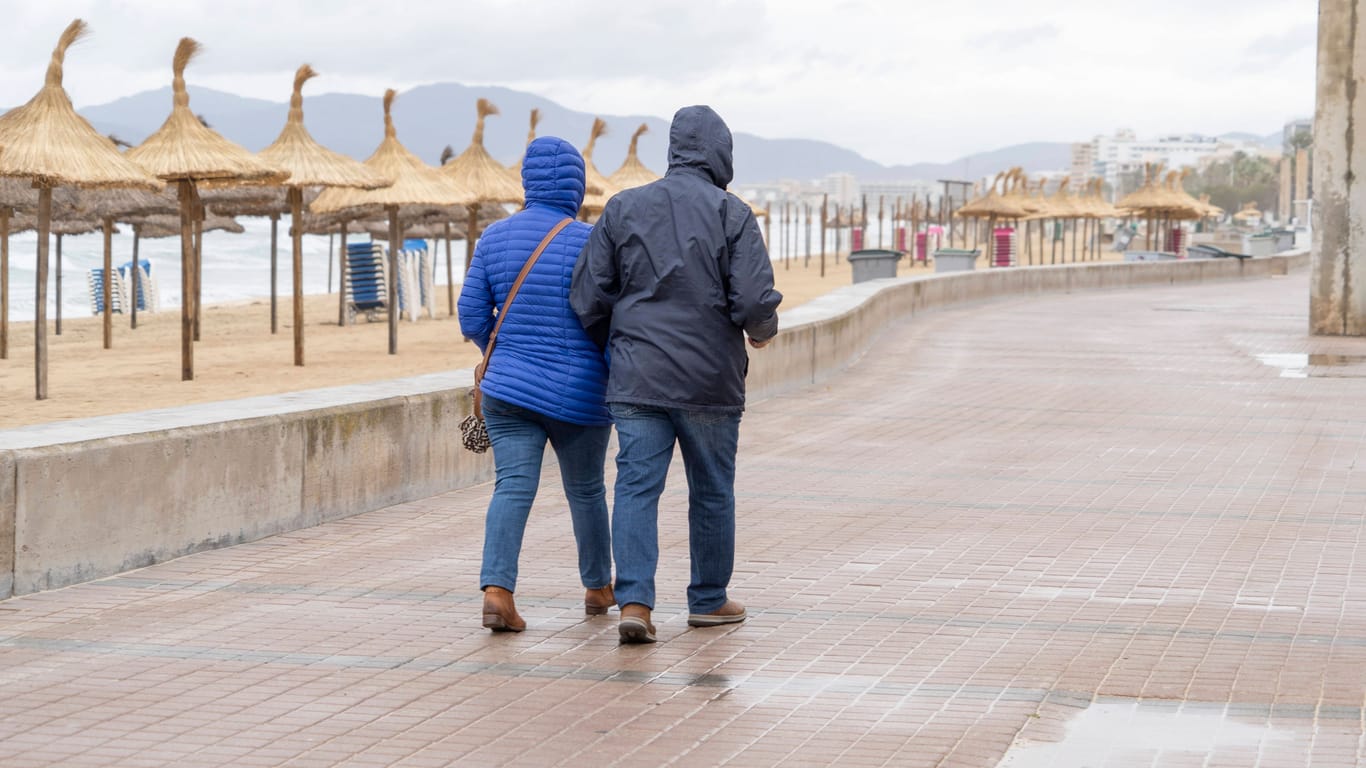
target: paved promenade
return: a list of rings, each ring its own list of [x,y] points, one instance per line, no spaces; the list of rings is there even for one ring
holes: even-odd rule
[[[750,606],[751,620],[733,628],[699,630],[686,627],[686,488],[677,465],[662,504],[659,645],[619,647],[612,615],[584,618],[566,506],[550,471],[527,533],[518,598],[528,631],[494,637],[481,628],[476,581],[489,484],[70,588],[0,602],[0,766],[647,766],[1353,766],[1366,762],[1366,340],[1307,337],[1307,271],[1285,278],[1022,299],[935,311],[889,329],[858,364],[826,385],[751,405],[741,428],[739,553],[732,594]]]

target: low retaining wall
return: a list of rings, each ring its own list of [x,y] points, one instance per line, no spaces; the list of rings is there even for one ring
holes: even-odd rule
[[[458,424],[468,413],[472,373],[467,370],[392,381],[42,425],[0,432],[0,598],[64,586],[212,548],[235,544],[483,482],[492,477],[491,456],[470,454],[460,446]],[[1014,296],[1280,275],[1309,264],[1308,252],[1262,258],[1090,264],[1004,269],[874,281],[846,287],[782,315],[783,331],[770,347],[752,355],[747,384],[751,401],[829,379],[859,358],[880,332],[899,319],[938,307]]]

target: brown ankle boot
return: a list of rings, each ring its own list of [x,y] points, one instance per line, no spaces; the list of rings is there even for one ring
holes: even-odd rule
[[[526,625],[516,610],[512,592],[498,586],[489,586],[484,589],[483,608],[483,626],[495,632],[520,632],[524,630]]]
[[[622,606],[619,627],[620,644],[647,644],[656,642],[656,631],[654,626],[651,622],[651,610],[642,604],[632,603]]]
[[[616,604],[612,584],[603,587],[587,590],[585,595],[584,604],[586,615],[600,615],[607,614],[610,607]]]

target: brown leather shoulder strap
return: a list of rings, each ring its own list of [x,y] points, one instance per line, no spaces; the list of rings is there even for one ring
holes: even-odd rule
[[[475,369],[474,413],[481,414],[481,395],[479,387],[492,354],[500,328],[514,299],[528,274],[545,249],[564,228],[575,220],[571,218],[565,218],[551,229],[526,261],[510,289],[490,335],[483,360]]]

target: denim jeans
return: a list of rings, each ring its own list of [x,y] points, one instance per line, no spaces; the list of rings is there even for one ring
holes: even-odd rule
[[[688,515],[691,579],[687,594],[690,613],[707,613],[719,609],[727,600],[727,588],[732,574],[735,548],[735,515],[734,482],[740,412],[692,411],[616,403],[609,405],[618,433],[619,446],[612,527],[613,549],[617,568],[616,597],[620,606],[635,603],[654,609],[655,579],[658,561],[658,505],[676,443],[681,450],[689,489]]]
[[[583,587],[594,589],[611,584],[611,539],[604,481],[604,463],[611,426],[585,426],[559,421],[530,410],[484,395],[482,407],[494,457],[496,478],[494,492],[487,511],[480,587],[497,586],[515,592],[519,557],[526,523],[538,488],[545,447],[548,440],[557,456],[578,550],[579,569]]]

